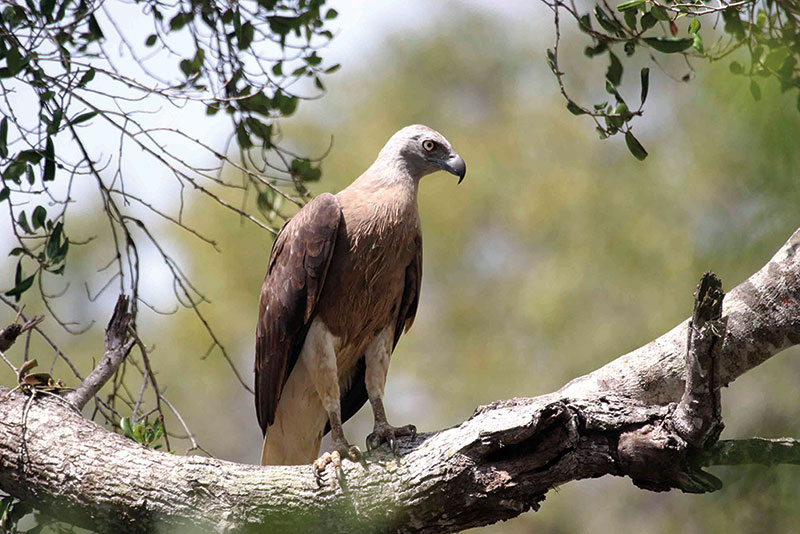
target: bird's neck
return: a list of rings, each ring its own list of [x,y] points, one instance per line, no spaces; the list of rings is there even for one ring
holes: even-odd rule
[[[411,199],[416,200],[420,176],[417,176],[413,169],[409,169],[401,159],[396,159],[387,161],[379,158],[350,186],[365,190],[374,190],[391,189],[405,192]]]

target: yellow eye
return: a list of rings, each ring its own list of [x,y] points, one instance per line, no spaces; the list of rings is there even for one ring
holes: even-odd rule
[[[425,140],[423,143],[423,147],[426,151],[430,152],[431,151],[435,148],[435,142],[431,140]]]

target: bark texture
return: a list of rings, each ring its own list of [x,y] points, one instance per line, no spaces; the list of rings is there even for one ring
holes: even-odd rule
[[[365,465],[346,462],[341,478],[329,467],[326,482],[318,487],[310,467],[257,467],[201,457],[181,457],[149,450],[86,420],[65,401],[16,391],[0,403],[0,488],[42,509],[102,531],[146,532],[150,531],[277,532],[387,532],[432,533],[452,532],[513,517],[540,504],[548,490],[569,481],[606,475],[628,475],[641,487],[658,490],[677,487],[689,492],[715,489],[715,479],[706,478],[698,467],[708,459],[693,458],[694,450],[670,429],[684,391],[688,321],[645,346],[610,363],[548,395],[500,401],[477,409],[472,418],[455,427],[400,442],[398,459],[379,449]],[[800,229],[763,268],[724,297],[722,312],[728,328],[714,355],[717,385],[725,385],[788,346],[800,343]],[[761,449],[794,450],[791,457],[797,459],[796,443],[773,444]],[[735,459],[738,454],[727,445],[721,453]]]

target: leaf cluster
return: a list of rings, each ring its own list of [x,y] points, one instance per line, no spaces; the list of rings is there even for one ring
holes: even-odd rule
[[[758,78],[777,78],[783,92],[795,89],[800,93],[800,29],[800,11],[792,0],[764,2],[749,0],[714,7],[698,0],[682,2],[647,0],[629,0],[619,4],[613,9],[605,2],[597,3],[591,13],[579,13],[574,6],[557,0],[550,6],[555,12],[565,11],[573,17],[580,31],[589,37],[591,44],[585,47],[584,53],[588,58],[607,57],[609,61],[604,80],[605,91],[613,97],[613,102],[604,101],[588,106],[580,105],[566,93],[561,77],[565,74],[557,69],[558,37],[555,50],[548,50],[548,63],[558,79],[570,112],[576,115],[589,115],[594,119],[601,139],[623,133],[629,150],[638,159],[643,160],[648,154],[631,132],[631,119],[642,115],[648,90],[648,68],[641,69],[641,99],[638,107],[632,111],[620,94],[625,59],[634,55],[637,49],[647,50],[656,65],[658,55],[680,55],[686,58],[690,72],[682,76],[683,82],[691,79],[690,57],[716,61],[744,46],[750,51],[750,60],[748,66],[735,61],[730,64],[731,74],[750,77],[750,90],[755,100],[762,98]],[[723,21],[723,32],[701,32],[702,21],[708,21],[709,28],[715,26],[715,18]],[[710,47],[704,44],[703,35],[716,39]],[[800,111],[800,94],[797,105]]]

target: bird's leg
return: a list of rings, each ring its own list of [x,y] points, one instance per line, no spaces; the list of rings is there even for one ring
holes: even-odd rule
[[[388,329],[370,345],[365,355],[366,363],[365,384],[374,416],[374,431],[366,437],[367,452],[378,447],[384,442],[388,443],[393,453],[396,453],[396,438],[404,436],[416,436],[416,428],[413,424],[400,427],[394,427],[389,424],[386,417],[383,401],[385,383],[391,351],[390,344],[392,340],[391,333]]]
[[[303,348],[304,353],[308,349],[309,355],[301,354],[301,359],[306,365],[308,371],[330,421],[333,450],[325,453],[314,462],[315,473],[318,478],[330,462],[340,471],[342,458],[347,458],[353,461],[360,461],[362,457],[361,451],[347,442],[342,428],[340,391],[336,355],[332,337],[323,326],[317,332],[312,325]]]

